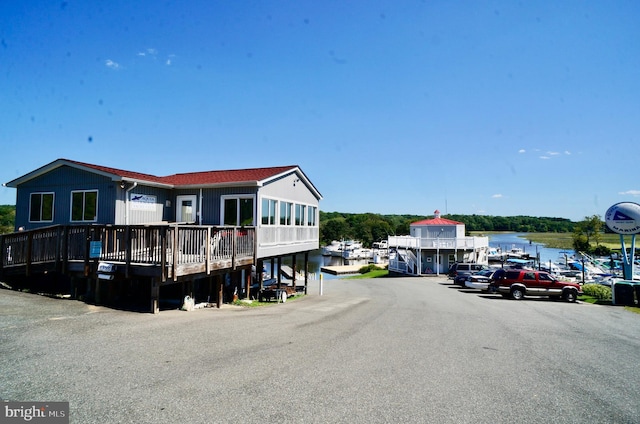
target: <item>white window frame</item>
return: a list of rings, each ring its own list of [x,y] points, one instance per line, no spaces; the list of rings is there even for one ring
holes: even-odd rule
[[[291,226],[295,223],[293,221],[294,207],[294,202],[288,201],[280,201],[278,213],[278,226]],[[284,217],[284,223],[282,222],[283,218],[282,213],[282,208],[288,205],[289,207]]]
[[[89,189],[87,190],[72,190],[70,198],[70,222],[97,222],[99,213],[99,189]],[[84,219],[86,204],[86,193],[96,193],[95,204],[95,214],[93,218],[88,220]],[[82,215],[83,219],[79,220],[73,220],[73,206],[74,194],[81,193],[83,194]]]
[[[293,221],[295,226],[305,226],[306,210],[308,206],[306,204],[296,203],[295,202],[294,209],[294,217]]]
[[[266,197],[262,197],[261,201],[260,218],[260,222],[262,226],[274,226],[278,224],[278,220],[279,202],[277,199]],[[273,204],[273,211],[269,210],[267,212],[267,219],[269,222],[271,217],[274,221],[265,223],[263,221],[265,209],[264,211],[264,206],[266,200],[268,208]],[[271,211],[274,214],[270,214]]]
[[[307,213],[306,226],[315,227],[317,226],[317,213],[318,207],[313,205],[307,205],[306,209]]]
[[[53,222],[55,217],[55,192],[34,192],[29,195],[29,222],[39,223],[40,222]],[[44,203],[42,198],[46,195],[52,195],[51,216],[51,220],[46,219],[42,219],[42,208]],[[40,195],[40,208],[39,215],[40,219],[35,221],[31,220],[32,208],[33,208],[32,199],[32,195]]]
[[[225,201],[229,199],[234,199],[238,200],[243,199],[251,199],[253,203],[252,214],[252,223],[247,226],[255,226],[257,221],[257,214],[256,195],[237,194],[239,195],[225,195],[221,196],[220,213],[220,222],[223,226],[225,222]],[[236,209],[236,226],[240,226],[239,219],[240,221],[240,202],[238,202]]]

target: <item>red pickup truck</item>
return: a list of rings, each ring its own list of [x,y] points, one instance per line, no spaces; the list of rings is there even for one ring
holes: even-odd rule
[[[560,281],[548,273],[543,271],[523,270],[499,270],[495,272],[489,285],[489,290],[517,300],[522,299],[525,295],[530,296],[548,296],[552,298],[561,298],[569,302],[575,302],[578,295],[582,294],[582,289],[580,285],[574,282]]]

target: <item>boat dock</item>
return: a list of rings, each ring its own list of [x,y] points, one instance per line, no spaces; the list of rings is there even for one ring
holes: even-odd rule
[[[363,265],[351,265],[331,266],[327,266],[321,267],[320,271],[323,272],[334,275],[340,275],[357,274]]]

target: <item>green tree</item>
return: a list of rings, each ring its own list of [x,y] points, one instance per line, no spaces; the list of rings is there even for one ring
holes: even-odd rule
[[[15,215],[16,209],[15,205],[0,205],[0,234],[10,233],[14,231]]]
[[[586,218],[584,220],[577,223],[574,228],[573,242],[575,251],[582,251],[590,253],[599,247],[601,241],[604,224],[599,215],[594,215]],[[595,248],[592,247],[592,243],[595,243]]]
[[[320,238],[323,243],[329,243],[333,240],[338,240],[352,238],[352,231],[346,220],[342,217],[336,217],[320,223]]]

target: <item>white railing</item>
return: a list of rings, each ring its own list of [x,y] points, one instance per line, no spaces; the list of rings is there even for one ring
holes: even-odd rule
[[[489,246],[488,237],[470,237],[448,238],[420,238],[409,236],[389,236],[388,241],[390,247],[394,247],[414,249],[475,249],[487,247]]]
[[[277,245],[292,244],[310,242],[317,242],[319,239],[319,231],[318,227],[297,226],[276,226],[274,227],[260,227],[257,229],[258,233],[258,239],[261,246],[270,245]]]

